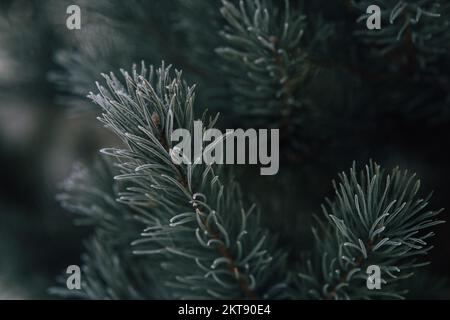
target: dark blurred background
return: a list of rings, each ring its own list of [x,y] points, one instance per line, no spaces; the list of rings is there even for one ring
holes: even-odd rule
[[[95,118],[92,113],[80,113],[75,116],[62,104],[58,102],[55,84],[49,80],[49,71],[58,69],[53,60],[58,49],[74,40],[63,24],[66,16],[65,9],[61,8],[61,17],[49,16],[48,1],[8,1],[0,0],[0,166],[1,170],[0,197],[0,299],[17,298],[48,298],[47,289],[55,283],[55,278],[67,265],[79,263],[82,232],[73,226],[70,218],[60,208],[54,199],[59,184],[69,172],[74,162],[89,158],[96,153],[104,132],[97,129]]]
[[[97,122],[94,111],[86,110],[77,111],[72,100],[66,97],[63,86],[53,76],[61,71],[60,62],[69,51],[76,50],[80,37],[91,35],[89,27],[82,33],[68,30],[65,25],[67,1],[0,0],[0,204],[0,299],[48,298],[47,289],[55,284],[55,277],[69,265],[79,263],[82,250],[82,240],[88,231],[74,227],[70,216],[60,208],[55,199],[59,184],[69,173],[75,162],[80,161],[89,162],[96,154],[100,146],[110,145],[111,137]],[[425,124],[421,120],[404,122],[394,114],[385,113],[377,116],[386,118],[382,125],[396,130],[384,130],[380,135],[368,137],[348,129],[349,139],[360,139],[362,144],[377,145],[367,154],[360,154],[350,148],[343,154],[321,153],[322,158],[335,159],[336,166],[321,170],[320,175],[309,175],[307,162],[297,178],[309,182],[296,188],[284,183],[284,189],[280,190],[291,202],[277,202],[263,195],[267,190],[255,191],[256,197],[269,206],[295,206],[307,213],[317,212],[324,195],[331,194],[331,179],[335,177],[337,170],[346,170],[350,165],[349,159],[364,160],[371,156],[386,166],[398,164],[417,172],[421,178],[426,191],[436,190],[432,203],[433,208],[450,207],[450,158],[448,150],[450,146],[450,117]],[[448,222],[437,230],[438,236],[433,240],[436,247],[431,256],[433,263],[430,270],[439,277],[448,277],[450,268],[450,231]],[[281,216],[273,225],[289,230],[300,218],[293,221]],[[87,15],[85,21],[96,21],[97,25],[102,25],[101,17]],[[380,123],[378,119],[366,125],[376,131]],[[277,179],[282,179],[284,174],[282,169]],[[309,224],[305,222],[305,230],[309,230]],[[249,181],[244,180],[244,189]],[[361,122],[368,120],[362,116]]]

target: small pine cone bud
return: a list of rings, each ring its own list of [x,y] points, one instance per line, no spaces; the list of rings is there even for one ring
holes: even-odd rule
[[[155,112],[154,111],[151,117],[151,119],[154,125],[158,127],[160,124],[161,123],[159,115]]]

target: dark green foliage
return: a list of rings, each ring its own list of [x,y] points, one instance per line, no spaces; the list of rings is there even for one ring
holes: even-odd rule
[[[98,74],[118,70],[123,67],[144,59],[148,62],[156,64],[164,60],[182,67],[197,84],[208,88],[205,93],[205,98],[218,103],[223,96],[224,86],[221,77],[212,77],[212,72],[218,68],[213,67],[213,62],[218,60],[213,50],[218,44],[218,23],[217,18],[220,14],[217,9],[218,1],[209,1],[195,2],[182,0],[164,1],[144,1],[140,0],[122,1],[85,1],[79,0],[79,4],[83,9],[87,22],[71,47],[56,54],[56,61],[66,70],[51,73],[51,77],[66,94],[71,96],[71,104],[81,110],[86,111],[87,102],[83,97],[94,88],[92,80],[97,78]],[[201,63],[206,60],[211,61],[212,65]],[[203,27],[206,21],[208,28]],[[146,39],[140,42],[135,39]]]
[[[384,88],[391,88],[391,96],[396,97],[388,101],[381,101],[381,105],[405,105],[404,113],[415,120],[420,119],[424,121],[442,121],[438,119],[448,119],[449,83],[448,77],[442,74],[449,74],[448,54],[450,47],[450,36],[448,32],[450,25],[450,3],[446,1],[363,1],[352,1],[349,10],[358,15],[359,27],[355,29],[354,33],[361,42],[365,43],[366,48],[365,53],[371,57],[371,61],[379,61],[380,64],[373,64],[378,70],[373,69],[377,82]],[[367,16],[364,11],[371,4],[378,4],[382,10],[382,30],[368,30],[364,27]],[[407,92],[418,92],[412,96]],[[387,62],[381,65],[382,60]]]
[[[222,34],[223,38],[229,43],[229,47],[218,48],[217,52],[236,65],[228,68],[232,74],[231,81],[234,94],[233,105],[243,110],[235,110],[241,114],[252,116],[258,119],[273,118],[276,122],[282,115],[288,116],[292,109],[300,109],[300,103],[294,94],[300,94],[300,88],[308,73],[308,66],[306,62],[306,52],[300,45],[304,31],[305,17],[297,12],[290,12],[289,4],[286,0],[283,12],[273,8],[270,3],[265,1],[261,2],[246,1],[240,2],[240,7],[234,6],[230,1],[224,1],[221,11],[228,24]],[[261,108],[262,104],[266,108]]]
[[[78,164],[72,174],[64,183],[62,192],[57,197],[63,207],[77,215],[75,221],[79,225],[86,225],[94,228],[94,235],[85,244],[87,252],[82,258],[83,262],[82,292],[53,288],[53,292],[69,297],[78,297],[94,299],[135,299],[164,297],[163,293],[156,294],[156,288],[151,285],[157,274],[157,267],[149,268],[153,264],[151,260],[133,255],[130,244],[140,232],[145,224],[141,220],[137,209],[126,206],[116,201],[119,196],[121,185],[113,179],[118,172],[107,160],[102,158],[90,169]],[[60,280],[65,286],[65,278]]]
[[[138,232],[142,229],[142,224],[135,218],[133,210],[127,206],[121,204],[116,201],[119,195],[120,187],[118,183],[114,181],[114,177],[119,172],[105,159],[100,159],[91,169],[78,165],[74,168],[71,176],[66,179],[62,186],[62,191],[57,197],[58,200],[65,209],[77,214],[75,221],[77,225],[83,226],[84,225],[93,227],[115,244],[122,245],[127,244],[134,239],[129,235]]]
[[[181,73],[164,64],[159,68],[143,64],[129,71],[120,70],[121,76],[102,74],[105,80],[89,98],[101,108],[100,121],[120,138],[121,144],[100,150],[106,155],[107,171],[96,178],[88,173],[69,181],[59,199],[67,209],[82,215],[78,220],[95,228],[84,262],[84,296],[90,298],[242,299],[247,298],[280,299],[357,299],[414,297],[414,270],[429,263],[424,257],[432,248],[429,239],[442,221],[436,217],[440,211],[425,211],[430,197],[421,198],[417,176],[397,168],[388,173],[371,161],[360,173],[355,166],[335,184],[335,198],[322,208],[326,219],[320,219],[311,239],[304,235],[305,223],[328,187],[323,187],[332,174],[356,159],[381,158],[388,164],[398,160],[397,154],[408,155],[391,136],[415,140],[418,128],[426,127],[437,118],[446,124],[449,118],[440,116],[448,113],[448,16],[448,5],[435,1],[413,1],[404,6],[401,2],[377,1],[383,10],[384,29],[378,33],[366,30],[363,21],[368,1],[311,1],[231,0],[199,2],[175,0],[169,1],[96,2],[91,8],[103,17],[96,22],[116,35],[105,45],[97,43],[99,36],[94,34],[77,52],[63,51],[57,58],[68,74],[53,73],[54,79],[76,96],[91,90],[97,73],[117,70],[141,59],[153,63],[162,59],[183,69],[189,83],[197,83],[197,88],[185,84]],[[171,159],[171,133],[179,127],[193,131],[193,122],[201,113],[210,127],[280,128],[284,172],[274,179],[255,177],[245,168],[238,172],[245,187],[243,193],[232,177],[232,169],[207,164],[177,165]],[[381,290],[368,290],[366,268],[371,265],[380,265],[383,281]],[[287,221],[287,234],[281,233],[275,220]],[[252,190],[262,206],[252,205]],[[194,109],[195,91],[198,87],[200,100]],[[225,114],[220,119],[215,115],[218,110]],[[392,13],[392,24],[385,18]],[[212,112],[212,117],[205,110],[207,106]]]
[[[87,100],[79,100],[80,97],[85,97],[86,93],[95,88],[92,81],[102,72],[107,72],[118,69],[126,65],[130,65],[135,61],[139,61],[145,58],[150,61],[159,62],[162,58],[178,61],[172,56],[176,53],[169,53],[167,49],[163,52],[163,48],[174,48],[176,44],[175,39],[175,30],[171,26],[173,21],[170,14],[160,16],[159,12],[171,12],[175,6],[172,1],[147,1],[133,0],[131,1],[78,1],[78,5],[83,8],[83,19],[87,20],[80,32],[75,43],[76,48],[71,47],[65,50],[61,50],[56,56],[56,61],[66,69],[64,73],[56,72],[51,75],[53,80],[57,83],[61,90],[71,94],[75,98],[71,103],[77,107],[86,106]],[[136,42],[127,37],[110,37],[111,34],[132,34],[138,38],[152,38],[152,45],[144,45],[140,42]]]

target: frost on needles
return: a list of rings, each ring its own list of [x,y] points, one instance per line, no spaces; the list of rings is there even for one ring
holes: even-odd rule
[[[193,130],[194,116],[193,108],[195,95],[194,89],[182,81],[181,72],[177,71],[171,76],[171,68],[164,65],[157,69],[143,65],[140,71],[134,68],[131,74],[121,71],[125,80],[123,84],[113,75],[105,75],[107,88],[98,84],[99,93],[90,95],[91,100],[102,107],[103,113],[100,120],[121,138],[126,148],[108,148],[101,151],[110,156],[121,171],[113,179],[129,185],[119,195],[117,201],[131,208],[136,208],[143,216],[146,226],[129,248],[134,254],[150,256],[164,272],[156,284],[168,291],[168,296],[172,298],[275,298],[283,296],[286,283],[284,270],[285,256],[281,250],[275,248],[275,241],[260,224],[258,211],[255,206],[243,207],[239,187],[224,174],[219,166],[203,164],[175,164],[170,157],[172,131],[178,128]],[[214,125],[215,119],[209,118],[209,127]]]
[[[336,196],[323,207],[325,219],[318,219],[319,228],[313,228],[316,244],[307,261],[290,261],[287,255],[298,249],[280,245],[261,223],[257,205],[245,205],[238,185],[230,178],[229,170],[214,164],[175,164],[170,157],[171,132],[179,127],[193,131],[195,88],[184,83],[181,71],[173,71],[163,63],[159,68],[142,64],[139,71],[135,65],[130,73],[122,70],[122,81],[113,74],[104,75],[106,85],[97,84],[98,92],[88,95],[103,110],[99,120],[122,140],[122,147],[102,149],[103,158],[94,170],[80,169],[67,181],[59,198],[64,206],[79,216],[81,221],[95,227],[94,236],[87,244],[87,253],[84,257],[83,297],[99,299],[134,298],[144,299],[161,298],[184,299],[341,299],[375,298],[379,296],[400,298],[404,293],[397,284],[414,275],[413,270],[428,263],[420,258],[432,248],[426,241],[435,234],[428,229],[444,221],[435,219],[440,211],[425,210],[430,197],[419,198],[420,183],[416,176],[397,168],[388,174],[373,162],[359,172],[353,167],[348,174],[342,172],[339,183],[335,183]],[[383,290],[371,290],[366,287],[366,266],[377,264],[383,271]],[[205,113],[203,119],[213,128],[218,117],[207,117]],[[56,293],[72,295],[67,290],[55,289]]]

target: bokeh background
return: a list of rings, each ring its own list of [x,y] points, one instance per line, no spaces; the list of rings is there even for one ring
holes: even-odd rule
[[[90,162],[98,153],[99,147],[112,144],[112,137],[96,121],[96,110],[90,110],[88,101],[68,94],[61,64],[71,52],[77,52],[82,45],[84,52],[91,53],[90,58],[101,66],[104,58],[115,52],[103,51],[104,42],[121,41],[110,33],[86,44],[86,40],[111,27],[111,7],[105,6],[90,12],[88,1],[74,1],[84,6],[82,30],[69,31],[65,25],[67,1],[0,0],[0,254],[0,299],[51,298],[47,289],[55,284],[55,278],[69,265],[79,263],[83,239],[90,231],[74,227],[70,215],[62,210],[55,199],[59,183],[68,175],[75,162]],[[432,206],[450,208],[450,158],[448,150],[450,146],[450,117],[442,119],[438,117],[424,126],[420,120],[404,123],[399,120],[394,130],[367,142],[377,145],[370,156],[387,166],[397,164],[418,172],[426,190],[435,190]],[[255,197],[276,206],[294,206],[306,213],[308,223],[311,212],[319,212],[323,196],[331,192],[331,180],[337,172],[335,168],[323,170],[320,176],[310,177],[307,163],[298,178],[309,182],[298,187],[287,184],[282,191],[291,201],[279,203],[266,194],[267,190],[255,191]],[[450,231],[448,223],[438,229],[430,270],[440,279],[450,276]],[[158,36],[158,32],[152,32],[151,25],[147,29],[150,36],[145,39],[145,47],[158,52],[139,52],[140,59],[152,54],[151,62],[159,64],[158,54],[172,62],[178,62],[177,48],[170,37]],[[339,169],[346,169],[350,165],[347,159],[366,159],[366,154],[359,155],[349,150],[348,158],[336,159]],[[273,225],[282,229],[293,224],[287,217],[278,216]],[[163,9],[150,13],[165,21],[169,18]],[[82,58],[69,61],[74,71],[84,62]],[[124,20],[126,28],[133,29],[133,24],[140,22]],[[200,58],[203,52],[192,52]],[[388,121],[397,121],[393,115]],[[359,135],[349,130],[349,135]],[[131,54],[128,63],[135,58]],[[310,228],[305,222],[305,230]],[[295,221],[304,221],[297,217]],[[122,63],[118,56],[117,63]]]
[[[57,6],[57,2],[39,1],[8,1],[0,0],[0,169],[1,174],[0,193],[0,299],[49,298],[47,289],[55,284],[55,278],[67,265],[78,264],[84,231],[74,227],[70,218],[55,201],[58,185],[70,171],[75,162],[86,160],[96,153],[101,140],[108,139],[96,124],[95,114],[88,112],[75,113],[60,101],[55,83],[49,80],[49,73],[58,69],[54,61],[57,51],[75,41],[76,37],[65,28],[65,8],[61,7],[60,16],[51,13]]]

